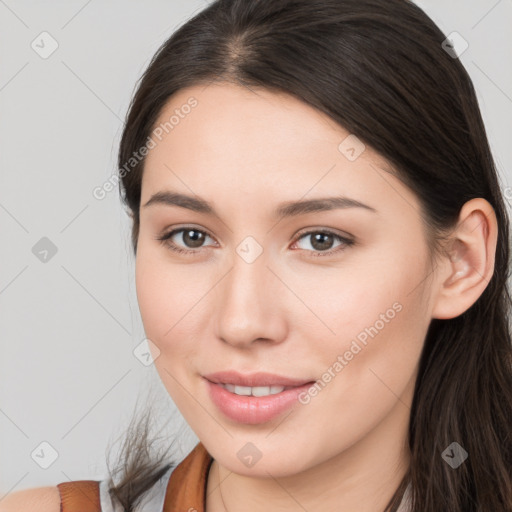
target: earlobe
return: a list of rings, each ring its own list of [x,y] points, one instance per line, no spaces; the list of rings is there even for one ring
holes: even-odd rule
[[[494,266],[497,238],[497,222],[494,210],[490,204],[483,198],[476,198],[466,202],[461,211],[457,228],[453,231],[449,250],[439,268],[435,301],[432,313],[432,318],[443,319],[455,318],[463,313],[476,302],[487,286],[494,272]]]

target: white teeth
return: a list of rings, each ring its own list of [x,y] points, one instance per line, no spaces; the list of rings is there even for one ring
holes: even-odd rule
[[[251,395],[251,387],[234,385],[234,393],[238,395]]]
[[[263,396],[275,394],[282,392],[284,390],[284,386],[263,386],[259,387],[253,387],[252,390],[252,395],[255,396]]]
[[[230,384],[225,384],[221,383],[220,385],[227,390],[238,395],[247,396],[254,396],[258,397],[270,395],[275,394],[282,392],[285,388],[284,386],[257,386],[253,387],[245,386],[241,386]]]

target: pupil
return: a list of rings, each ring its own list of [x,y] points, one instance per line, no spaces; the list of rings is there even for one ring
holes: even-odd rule
[[[185,239],[186,237],[185,243],[191,247],[200,247],[202,242],[203,234],[195,230],[189,230],[184,233]],[[196,232],[196,236],[190,235]]]
[[[324,249],[329,249],[332,244],[332,235],[324,233],[318,233],[313,236],[313,241],[312,245],[315,249],[319,250]],[[327,244],[325,244],[325,241],[327,241]],[[323,244],[320,242],[324,242]]]

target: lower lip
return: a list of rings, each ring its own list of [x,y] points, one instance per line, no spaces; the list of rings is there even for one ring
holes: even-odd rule
[[[257,424],[266,422],[273,419],[291,407],[294,403],[298,402],[298,395],[303,392],[308,390],[314,383],[312,382],[271,395],[260,397],[238,395],[230,392],[218,384],[214,383],[205,379],[207,383],[210,396],[213,402],[223,414],[232,420],[240,423],[251,424]]]

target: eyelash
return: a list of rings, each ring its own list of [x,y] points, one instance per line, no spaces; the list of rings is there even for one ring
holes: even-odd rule
[[[355,241],[349,238],[344,237],[328,229],[323,229],[321,230],[313,230],[301,233],[296,238],[295,243],[302,238],[308,235],[319,234],[317,233],[332,235],[344,244],[339,246],[337,248],[326,251],[315,251],[305,250],[311,254],[311,257],[319,257],[330,256],[336,253],[341,252],[347,248],[354,245]],[[195,231],[213,238],[208,232],[192,227],[181,227],[173,230],[166,234],[156,237],[156,240],[160,241],[166,247],[177,253],[194,255],[197,254],[200,249],[194,250],[183,249],[169,240],[176,234],[185,231]]]

